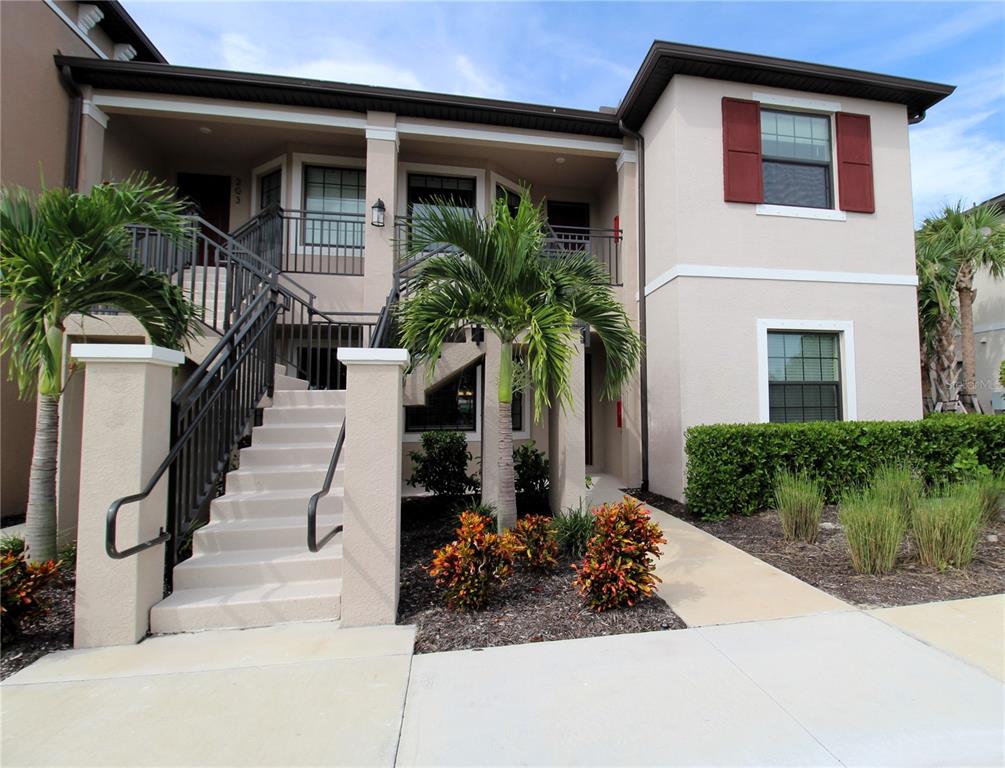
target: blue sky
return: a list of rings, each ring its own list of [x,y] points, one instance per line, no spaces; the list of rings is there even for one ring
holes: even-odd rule
[[[245,3],[127,2],[125,6],[171,63],[437,91],[593,109],[619,102],[654,38],[832,64],[954,84],[958,91],[911,130],[915,214],[918,219],[948,201],[979,201],[1005,191],[1005,3],[878,3],[675,2],[657,3]]]

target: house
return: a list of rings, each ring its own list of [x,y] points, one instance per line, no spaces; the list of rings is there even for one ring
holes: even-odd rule
[[[311,558],[303,544],[307,500],[328,481],[334,491],[320,500],[317,518],[330,526],[339,522],[342,464],[331,463],[332,443],[343,429],[345,372],[337,351],[386,343],[386,310],[407,288],[409,271],[418,267],[400,252],[412,221],[439,198],[482,214],[526,184],[547,211],[549,249],[586,249],[603,263],[614,290],[646,341],[646,364],[614,403],[599,398],[604,352],[586,333],[575,358],[575,409],[556,409],[534,424],[527,399],[514,404],[513,426],[518,440],[532,439],[552,456],[552,508],[574,505],[585,493],[585,472],[603,472],[674,498],[684,497],[686,429],[705,423],[920,418],[921,404],[908,129],[954,89],[950,86],[750,54],[655,41],[617,109],[592,111],[383,88],[57,53],[49,64],[81,97],[79,142],[68,144],[80,189],[142,170],[176,185],[192,201],[201,227],[198,243],[187,255],[167,250],[154,232],[136,232],[136,258],[173,276],[203,309],[205,340],[191,349],[181,379],[196,380],[215,364],[218,339],[244,323],[269,323],[278,370],[252,394],[274,396],[221,497],[211,500],[221,458],[183,460],[193,482],[176,482],[171,513],[176,538],[210,506],[211,524],[194,532],[195,556],[174,568],[175,592],[151,612],[155,632],[338,615],[341,549]],[[494,338],[478,329],[465,329],[430,378],[416,371],[404,383],[404,413],[386,413],[405,424],[400,454],[387,465],[407,477],[409,452],[424,429],[462,430],[492,486],[494,433]],[[126,317],[82,320],[77,335],[88,340],[143,336]],[[64,458],[79,451],[79,382],[63,402]],[[75,531],[76,481],[71,467],[60,476],[61,528]],[[226,426],[225,455],[237,448],[257,401],[244,400],[243,419]],[[273,278],[280,296],[275,318],[248,314]],[[175,396],[180,419],[199,417],[186,383]],[[175,425],[175,437],[198,429],[191,421]]]
[[[993,278],[987,270],[981,270],[974,277],[975,296],[973,309],[976,352],[976,365],[977,399],[983,413],[1005,413],[1005,388],[1000,381],[1000,369],[1005,357],[1005,281]],[[997,205],[1000,209],[1005,210],[1005,193],[987,200],[985,204]]]

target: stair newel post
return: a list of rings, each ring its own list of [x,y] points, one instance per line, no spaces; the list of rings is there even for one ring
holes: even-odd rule
[[[394,624],[396,620],[400,572],[400,526],[403,411],[402,402],[402,375],[410,360],[407,350],[382,348],[346,348],[339,349],[338,358],[347,368],[346,421],[344,451],[343,544],[343,562],[341,620],[343,626]]]

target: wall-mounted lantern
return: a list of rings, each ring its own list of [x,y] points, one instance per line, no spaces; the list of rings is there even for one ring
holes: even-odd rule
[[[376,227],[383,227],[385,222],[385,205],[381,198],[376,201],[372,208],[371,224]]]

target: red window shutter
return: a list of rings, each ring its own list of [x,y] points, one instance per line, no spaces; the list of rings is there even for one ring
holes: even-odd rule
[[[758,102],[725,97],[722,101],[723,124],[724,200],[730,202],[759,203],[763,201],[763,187],[761,153],[760,106]]]
[[[875,209],[871,141],[871,128],[869,116],[846,113],[836,113],[836,125],[839,201],[840,210],[853,212],[874,213]]]

